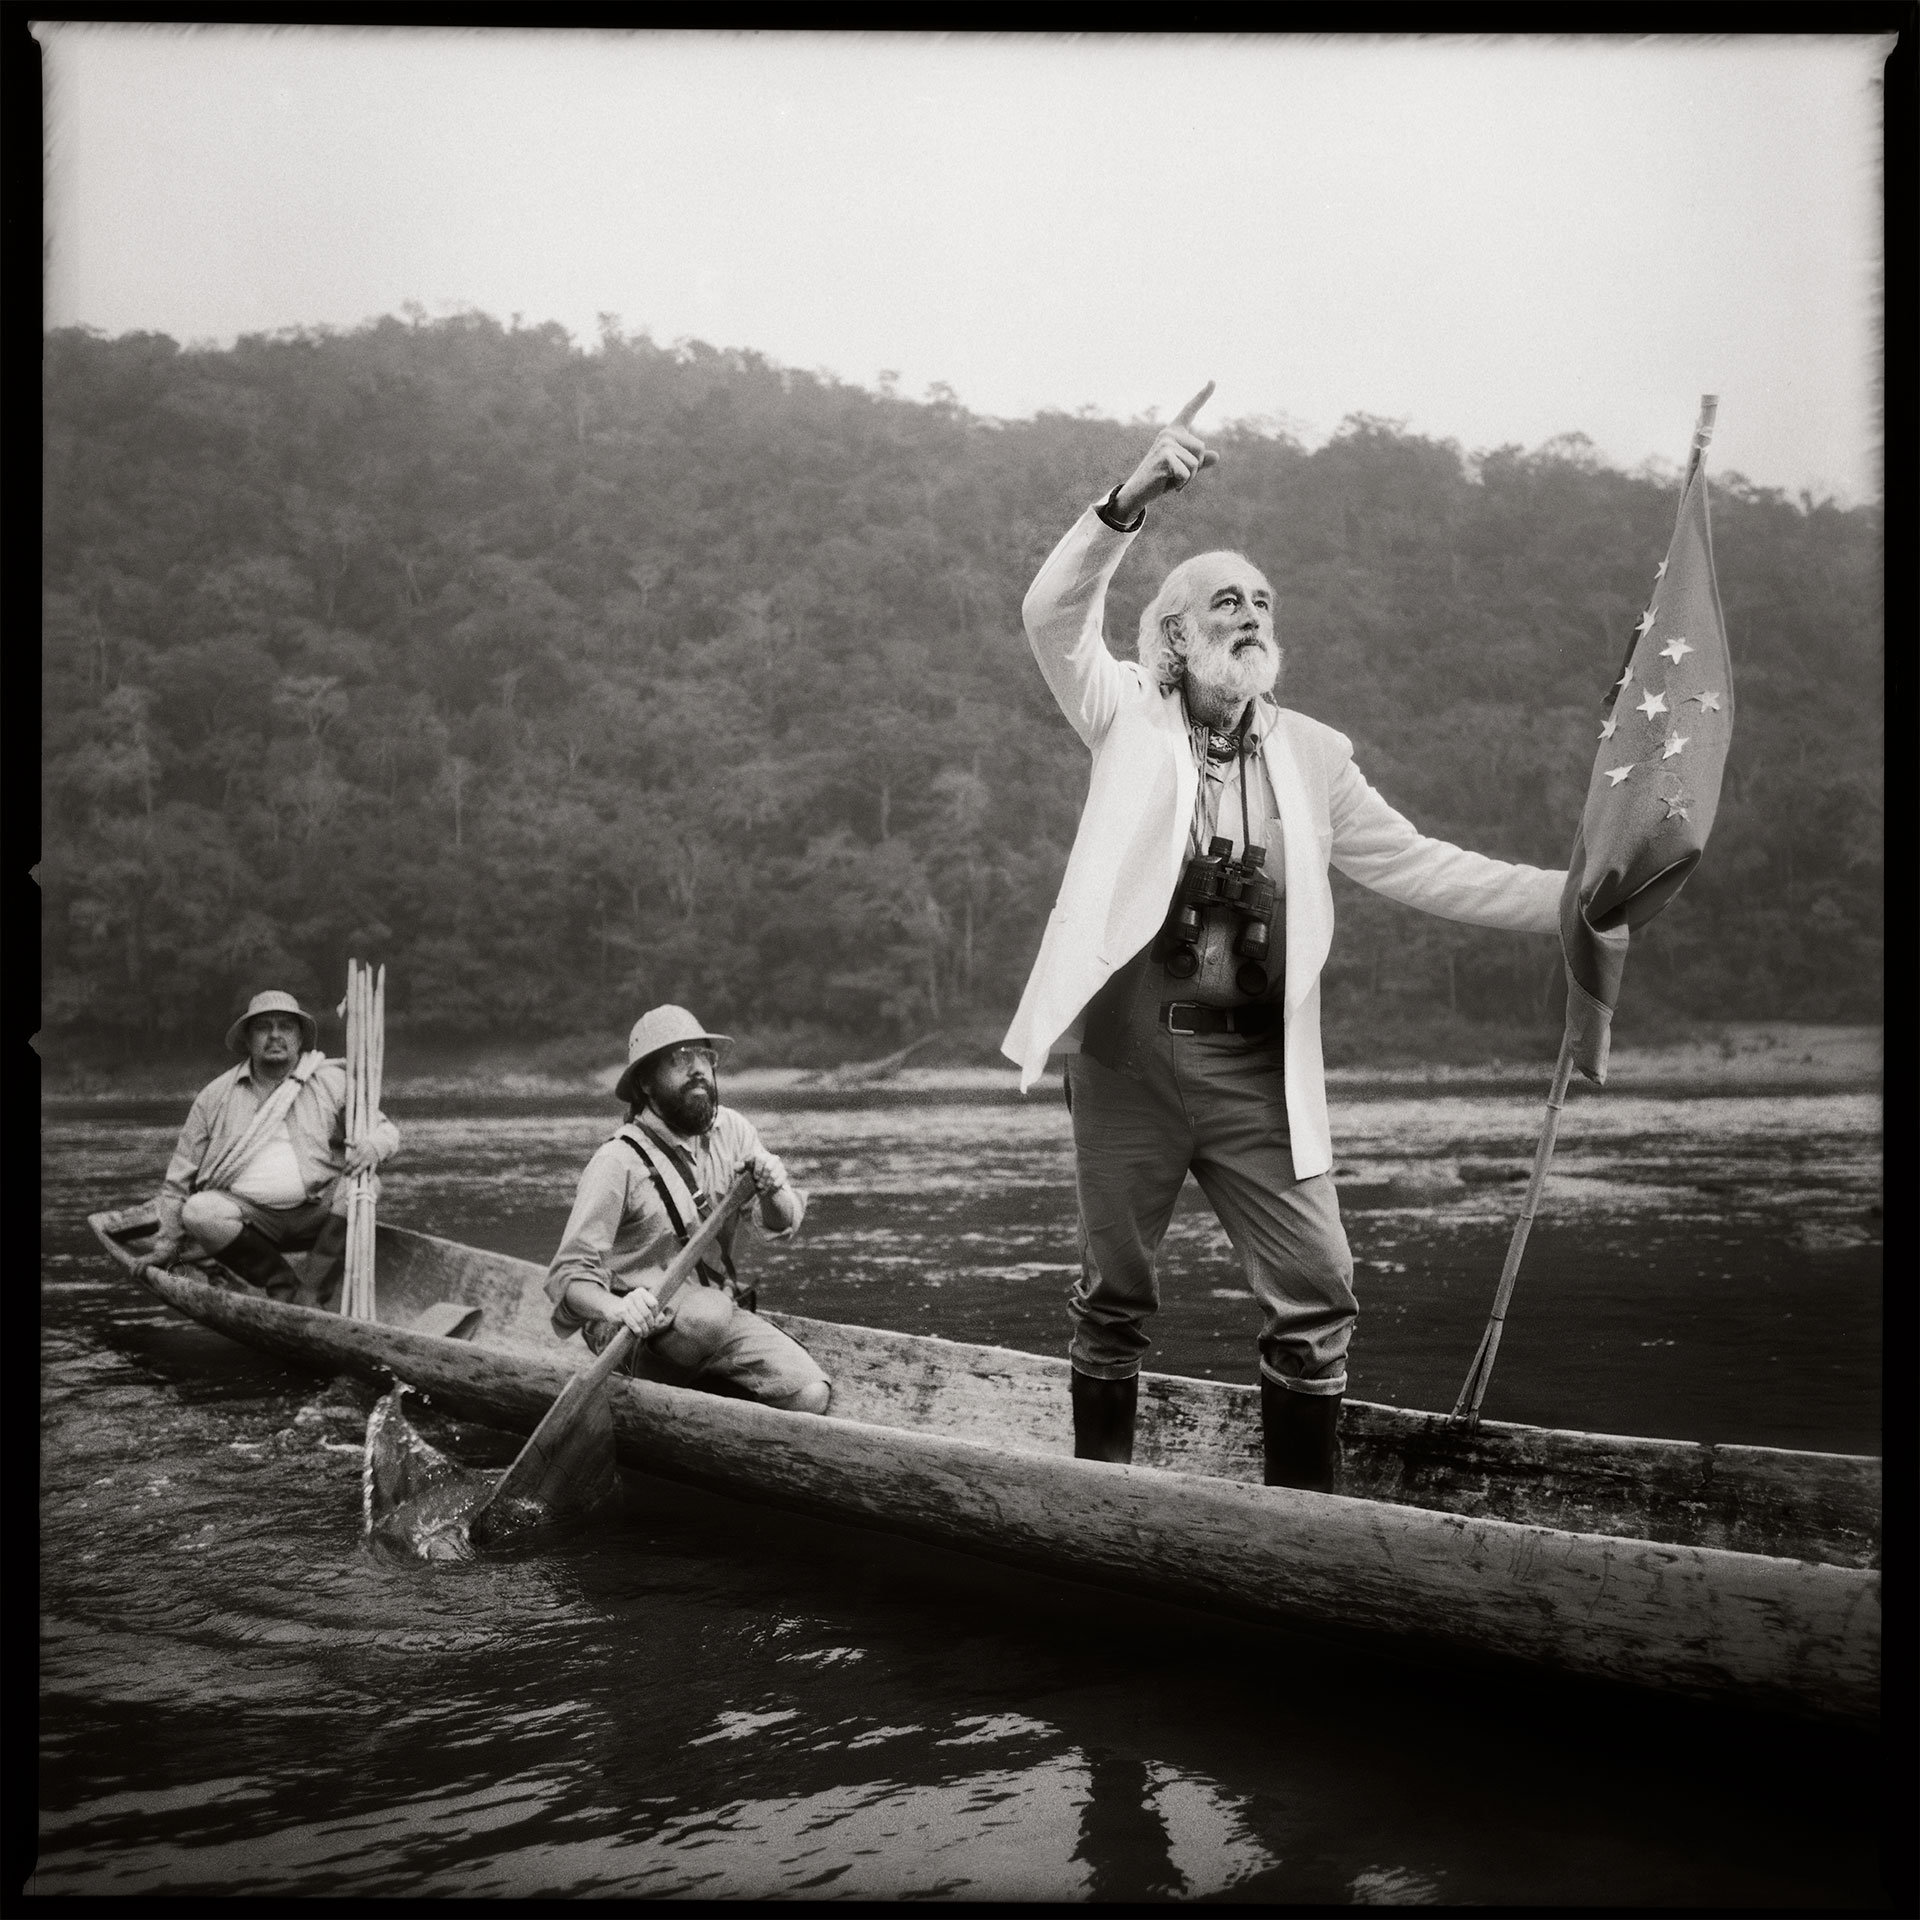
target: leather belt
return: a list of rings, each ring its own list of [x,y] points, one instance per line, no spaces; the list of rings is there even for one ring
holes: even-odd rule
[[[1253,1037],[1271,1035],[1281,1024],[1281,1009],[1272,1003],[1256,1003],[1236,1008],[1224,1008],[1195,1003],[1167,1002],[1161,1004],[1159,1024],[1165,1032],[1184,1037],[1230,1033]]]

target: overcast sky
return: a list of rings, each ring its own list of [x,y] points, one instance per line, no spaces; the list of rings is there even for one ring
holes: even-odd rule
[[[1011,418],[1047,408],[1170,413],[1207,377],[1220,383],[1208,420],[1264,415],[1317,443],[1353,411],[1388,416],[1472,450],[1582,430],[1616,463],[1683,459],[1701,392],[1722,395],[1714,464],[1767,484],[1860,500],[1879,495],[1880,69],[1890,42],[1848,37],[1600,40],[1143,37],[1047,39],[88,26],[38,27],[48,51],[48,321],[209,341],[303,324],[351,325],[410,303],[560,323],[588,342],[603,312],[663,343],[690,336],[870,385],[889,369],[913,398],[940,381],[972,410]]]

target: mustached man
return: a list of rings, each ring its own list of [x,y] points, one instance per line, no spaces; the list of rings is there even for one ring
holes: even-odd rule
[[[258,993],[226,1035],[226,1046],[241,1062],[206,1086],[194,1101],[158,1195],[159,1234],[141,1264],[162,1271],[184,1256],[211,1257],[253,1288],[279,1300],[328,1308],[336,1306],[344,1265],[349,1177],[382,1164],[399,1149],[399,1133],[382,1113],[364,1142],[345,1141],[346,1063],[327,1059],[317,1049],[317,1021],[287,992]],[[305,1275],[297,1274],[284,1255],[311,1248]]]
[[[1338,1462],[1338,1414],[1356,1311],[1352,1261],[1335,1196],[1319,1027],[1319,981],[1334,929],[1329,866],[1398,902],[1472,925],[1553,934],[1564,873],[1497,861],[1422,835],[1365,782],[1346,736],[1274,700],[1282,664],[1270,582],[1243,554],[1201,552],[1172,569],[1140,619],[1136,660],[1116,660],[1103,634],[1106,589],[1151,506],[1218,462],[1192,425],[1211,383],[1156,438],[1136,470],[1079,519],[1041,567],[1022,609],[1039,670],[1092,758],[1090,786],[1058,898],[1003,1051],[1019,1065],[1024,1090],[1063,1052],[1075,1147],[1082,1269],[1069,1299],[1075,1455],[1130,1461],[1139,1374],[1158,1297],[1155,1257],[1189,1170],[1231,1239],[1263,1316],[1258,1360],[1266,1483],[1331,1490]]]
[[[825,1413],[832,1389],[822,1370],[798,1343],[752,1311],[754,1297],[733,1272],[730,1231],[722,1234],[718,1258],[701,1262],[693,1279],[663,1309],[655,1290],[668,1263],[743,1169],[753,1172],[760,1229],[772,1239],[789,1238],[805,1213],[805,1199],[744,1116],[718,1102],[717,1074],[732,1039],[709,1031],[686,1009],[666,1004],[646,1012],[630,1031],[627,1065],[615,1093],[628,1107],[627,1121],[590,1159],[581,1177],[574,1206],[546,1282],[556,1333],[581,1330],[589,1347],[600,1352],[624,1324],[637,1336],[624,1370],[646,1378],[741,1395],[790,1411]]]

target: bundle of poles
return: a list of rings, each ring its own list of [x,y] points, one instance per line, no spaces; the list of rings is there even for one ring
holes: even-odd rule
[[[345,1024],[347,1080],[346,1140],[350,1148],[359,1145],[372,1133],[380,1110],[384,1049],[384,964],[377,971],[349,957]],[[345,1316],[372,1321],[375,1317],[375,1175],[368,1169],[355,1174],[350,1182],[347,1215],[348,1228],[341,1309]]]

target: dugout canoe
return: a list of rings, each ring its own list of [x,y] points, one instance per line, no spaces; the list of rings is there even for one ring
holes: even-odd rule
[[[1068,1367],[1062,1358],[773,1313],[767,1316],[807,1345],[834,1381],[833,1413],[819,1418],[623,1377],[612,1382],[616,1445],[623,1464],[682,1482],[1260,1623],[1384,1637],[1416,1658],[1487,1657],[1689,1696],[1856,1724],[1879,1716],[1881,1468],[1876,1458],[1590,1434],[1486,1421],[1470,1432],[1445,1416],[1348,1400],[1342,1411],[1339,1490],[1327,1495],[1261,1486],[1258,1394],[1252,1386],[1143,1374],[1133,1467],[1072,1459]],[[165,1303],[255,1349],[319,1368],[411,1383],[451,1414],[519,1434],[531,1431],[586,1352],[553,1336],[538,1265],[382,1223],[377,1238],[376,1322],[278,1303],[183,1270],[139,1277]],[[145,1206],[93,1215],[90,1226],[129,1271],[157,1225]]]

